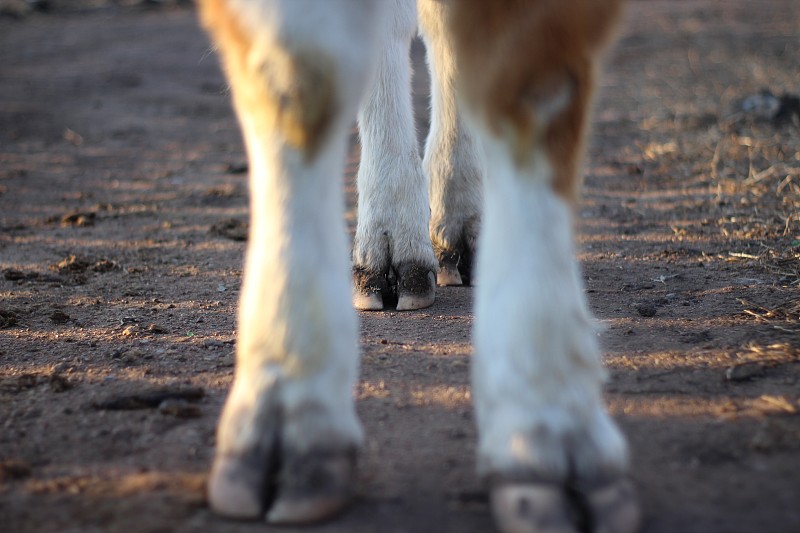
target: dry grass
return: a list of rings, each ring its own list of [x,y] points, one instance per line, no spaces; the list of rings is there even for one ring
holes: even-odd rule
[[[779,123],[773,120],[754,117],[741,112],[730,116],[721,126],[720,135],[709,164],[711,178],[716,187],[719,203],[726,204],[724,220],[719,220],[721,232],[732,241],[758,242],[758,251],[754,253],[751,248],[748,253],[732,250],[728,253],[730,260],[747,260],[757,267],[779,277],[783,284],[793,286],[800,284],[800,127],[792,121]]]
[[[757,305],[742,299],[739,300],[744,307],[744,313],[752,317],[759,322],[769,324],[774,328],[783,331],[794,333],[800,333],[800,298],[793,298],[773,308],[768,308]]]

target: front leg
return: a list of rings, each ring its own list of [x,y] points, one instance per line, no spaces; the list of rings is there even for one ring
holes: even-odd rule
[[[203,18],[219,45],[233,90],[234,101],[246,143],[250,165],[251,223],[240,306],[235,379],[218,427],[216,455],[209,482],[209,503],[216,513],[239,518],[264,517],[272,523],[304,523],[326,518],[348,502],[354,478],[355,454],[362,441],[362,431],[355,412],[352,390],[358,372],[357,323],[351,304],[350,268],[342,214],[344,202],[340,181],[348,126],[368,77],[380,5],[353,0],[272,0],[204,0],[201,5]]]
[[[479,434],[478,469],[490,486],[493,511],[500,530],[511,533],[568,533],[585,532],[630,533],[638,527],[639,510],[627,477],[627,443],[604,408],[602,396],[603,372],[595,330],[586,303],[578,265],[574,258],[571,207],[575,194],[597,55],[610,34],[619,6],[617,0],[574,0],[570,2],[534,2],[462,0],[454,3],[452,21],[458,57],[460,93],[474,120],[485,150],[487,167],[484,190],[484,215],[479,247],[473,385]]]
[[[354,304],[357,309],[376,310],[396,306],[397,310],[410,310],[430,306],[435,299],[436,261],[428,233],[429,208],[426,181],[419,156],[411,104],[409,47],[416,30],[416,14],[414,0],[395,0],[388,3],[392,9],[381,32],[379,58],[374,79],[361,105],[358,115],[362,151],[358,177],[358,222],[353,246]]]

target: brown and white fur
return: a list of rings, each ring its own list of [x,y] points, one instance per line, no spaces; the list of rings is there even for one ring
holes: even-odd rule
[[[497,527],[504,532],[630,532],[636,530],[640,514],[626,476],[628,460],[625,440],[605,410],[600,392],[604,377],[593,321],[587,307],[574,254],[571,216],[598,58],[612,35],[622,0],[418,0],[314,0],[201,0],[202,17],[222,54],[247,147],[251,176],[251,225],[240,308],[235,381],[223,411],[209,487],[210,506],[221,515],[296,524],[327,518],[347,503],[354,481],[355,456],[363,440],[351,393],[358,373],[357,318],[351,302],[362,309],[382,309],[394,290],[400,311],[433,304],[436,274],[443,285],[465,283],[479,226],[473,372],[473,387],[479,432],[478,471],[489,485]],[[418,155],[411,112],[408,46],[417,29],[417,14],[432,76],[432,123],[423,160]],[[359,222],[350,262],[342,219],[343,194],[339,186],[349,124],[357,113],[363,146],[359,176]]]

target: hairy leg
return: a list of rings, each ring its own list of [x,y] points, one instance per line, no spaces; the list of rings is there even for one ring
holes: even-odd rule
[[[325,518],[347,504],[354,475],[355,454],[363,436],[354,408],[352,389],[358,372],[357,323],[351,304],[350,272],[342,214],[343,204],[340,175],[344,160],[347,130],[369,76],[380,4],[353,0],[202,0],[202,17],[221,50],[247,147],[250,164],[251,224],[240,307],[235,379],[218,427],[216,455],[209,483],[210,506],[220,514],[242,518],[264,517],[274,523],[301,523]]]
[[[474,120],[486,154],[487,170],[484,189],[484,214],[477,267],[475,350],[473,385],[479,431],[478,466],[480,474],[490,483],[493,509],[499,527],[506,532],[560,532],[595,531],[626,533],[636,530],[640,514],[626,475],[628,459],[625,440],[603,407],[601,388],[604,377],[596,335],[584,295],[580,272],[574,257],[571,206],[575,193],[597,58],[609,36],[620,4],[617,0],[574,0],[570,2],[546,2],[462,0],[453,4],[452,20],[459,70],[459,91]]]
[[[436,261],[428,234],[429,205],[425,179],[419,155],[411,105],[409,47],[417,26],[414,0],[384,0],[390,9],[381,32],[378,62],[374,78],[360,107],[358,118],[362,147],[361,161],[358,176],[358,222],[353,248],[353,262],[355,289],[354,304],[357,309],[378,310],[395,305],[399,311],[427,307],[434,302]]]
[[[475,134],[464,116],[456,95],[456,66],[452,35],[448,26],[449,4],[440,0],[418,0],[420,29],[427,48],[427,61],[431,78],[431,126],[426,142],[423,166],[428,177],[431,210],[430,235],[439,265],[437,280],[439,285],[455,285],[470,284],[479,228],[482,197],[481,180],[484,172],[482,152]]]

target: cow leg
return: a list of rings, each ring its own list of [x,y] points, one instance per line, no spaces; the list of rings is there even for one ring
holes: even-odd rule
[[[431,218],[429,226],[430,235],[439,266],[437,281],[439,285],[470,285],[480,219],[482,192],[483,159],[478,141],[470,126],[465,120],[456,96],[456,68],[452,37],[447,24],[449,13],[448,3],[438,0],[418,0],[419,24],[427,48],[427,59],[431,80],[431,124],[426,143],[423,167],[429,179]]]
[[[414,0],[383,0],[390,9],[390,15],[385,18],[385,26],[380,28],[381,38],[376,74],[359,110],[358,119],[362,148],[358,179],[358,223],[353,246],[354,304],[357,309],[378,310],[396,305],[397,310],[410,310],[429,306],[434,302],[436,261],[428,234],[429,206],[425,179],[418,150],[411,103],[409,46],[417,27]]]
[[[351,395],[358,368],[356,317],[351,305],[350,267],[343,221],[343,193],[340,185],[349,125],[369,76],[381,4],[354,0],[202,0],[202,16],[220,49],[229,78],[250,161],[251,223],[240,306],[235,379],[219,423],[216,454],[209,482],[210,505],[219,514],[242,518],[264,517],[274,523],[303,523],[325,518],[347,503],[354,475],[355,454],[363,438]]]
[[[484,182],[484,210],[477,265],[475,348],[472,377],[479,434],[478,469],[491,486],[492,507],[499,528],[506,532],[595,532],[628,533],[636,529],[640,515],[626,475],[628,460],[625,440],[604,408],[601,388],[604,378],[596,332],[585,300],[579,267],[574,258],[571,211],[598,51],[607,39],[618,7],[616,0],[579,0],[556,2],[460,0],[454,3],[452,19],[459,70],[459,90],[475,122],[485,151],[487,172]]]

